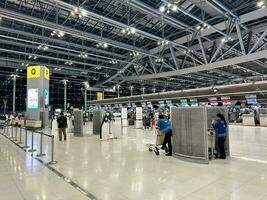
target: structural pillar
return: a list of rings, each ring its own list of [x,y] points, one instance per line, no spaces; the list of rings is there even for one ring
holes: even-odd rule
[[[48,68],[44,66],[28,66],[27,69],[27,106],[26,119],[29,120],[42,121],[42,127],[44,128],[49,125],[49,87],[50,73]]]
[[[66,115],[67,111],[67,80],[63,80],[64,88],[64,112]]]
[[[17,75],[13,75],[13,103],[12,110],[14,114],[16,110],[15,111],[16,103],[16,81]]]
[[[143,96],[145,93],[145,88],[143,86],[142,90]]]
[[[133,86],[130,86],[130,91],[132,97],[133,95]]]
[[[153,93],[156,93],[156,89],[154,87],[153,89]]]
[[[83,85],[84,83],[84,90],[85,88],[84,97],[84,102],[85,100],[84,105],[84,109],[86,113],[87,111],[87,91],[89,90],[89,86],[90,87],[88,82],[84,82]]]
[[[117,85],[117,95],[119,99],[120,96],[120,85]]]

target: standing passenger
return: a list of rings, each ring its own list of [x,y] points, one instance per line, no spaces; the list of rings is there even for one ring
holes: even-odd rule
[[[156,125],[164,135],[164,139],[163,144],[161,148],[163,150],[167,149],[166,148],[166,145],[168,145],[168,154],[167,152],[166,156],[172,156],[172,144],[171,140],[172,134],[172,129],[171,124],[168,118],[164,117],[164,115],[159,115],[159,119]]]
[[[223,159],[227,158],[226,157],[225,150],[225,145],[227,129],[227,124],[225,119],[223,115],[221,114],[217,114],[217,118],[212,124],[212,125],[216,132],[218,140],[218,145],[220,157],[218,158]]]
[[[64,116],[63,112],[61,112],[59,117],[57,118],[58,128],[59,140],[62,141],[62,132],[63,134],[65,142],[67,138],[66,136],[67,120],[68,119]]]

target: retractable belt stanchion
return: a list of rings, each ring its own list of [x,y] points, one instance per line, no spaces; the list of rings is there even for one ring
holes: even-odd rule
[[[17,131],[18,127],[16,124],[15,129],[15,134],[14,141],[17,141],[17,136],[18,132],[17,134],[18,130]]]
[[[11,125],[11,140],[15,139],[14,138],[14,132],[13,125]]]
[[[19,140],[18,144],[23,144],[22,139],[22,126],[20,126],[20,131]]]
[[[31,148],[32,149],[28,150],[29,153],[30,151],[32,156],[34,151],[35,153],[36,149],[34,149],[34,132],[32,129],[31,133],[32,131],[32,137],[31,144]]]
[[[46,155],[47,154],[43,153],[43,133],[40,133],[40,151],[38,152],[40,152],[37,156],[37,157],[41,157]]]
[[[26,149],[30,147],[29,145],[28,147],[28,132],[26,128],[25,130],[25,142],[24,140],[25,146],[24,144],[23,149]]]
[[[52,135],[51,138],[51,161],[47,164],[54,165],[52,164],[57,164],[57,161],[54,160],[54,135]]]

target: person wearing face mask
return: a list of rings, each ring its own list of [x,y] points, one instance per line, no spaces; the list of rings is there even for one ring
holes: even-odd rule
[[[215,119],[212,123],[213,128],[214,128],[217,135],[218,141],[218,146],[220,157],[218,158],[222,159],[226,159],[225,147],[225,143],[227,135],[227,123],[224,116],[222,114],[218,113],[216,117],[216,121]]]

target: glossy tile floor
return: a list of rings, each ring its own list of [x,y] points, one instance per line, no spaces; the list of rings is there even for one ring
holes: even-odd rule
[[[82,193],[75,189],[67,183],[57,176],[38,161],[27,155],[20,149],[16,145],[12,143],[2,136],[0,136],[0,199],[3,200],[79,200],[88,200]]]
[[[155,138],[155,134],[151,131],[138,130],[131,128],[127,128],[123,139],[104,141],[100,141],[97,136],[89,136],[82,138],[77,138],[69,135],[67,142],[60,142],[56,140],[55,149],[55,154],[58,164],[53,167],[84,189],[88,191],[101,200],[137,200],[141,199],[148,200],[212,200],[216,199],[221,200],[244,200],[248,199],[259,200],[267,200],[267,128],[254,127],[230,126],[231,152],[232,157],[225,160],[216,160],[208,165],[195,164],[181,161],[174,158],[166,157],[163,155],[157,156],[153,153],[149,152],[145,146],[146,143],[154,142]],[[74,190],[69,186],[65,186],[66,182],[61,182],[57,176],[41,167],[38,162],[30,168],[33,172],[31,179],[42,180],[41,182],[45,182],[41,188],[35,187],[35,183],[29,183],[28,188],[25,186],[20,191],[31,191],[39,194],[39,197],[32,195],[32,199],[42,199],[46,195],[51,195],[49,188],[55,188],[55,192],[57,196],[66,199],[66,191],[70,192]],[[6,145],[1,145],[1,163],[8,168],[11,162],[6,159],[6,154],[14,153],[14,159],[16,163],[21,162],[23,167],[29,163],[35,163],[14,145],[9,145],[1,135],[0,141]],[[52,182],[54,179],[58,180],[59,188],[64,188],[64,190],[53,187],[48,183],[51,178]],[[21,173],[28,173],[29,169],[26,167],[21,168]],[[13,176],[13,182],[20,182],[19,176]],[[14,166],[11,166],[11,172],[16,174]],[[49,153],[49,144],[44,150]],[[71,198],[74,199],[83,199],[84,197]],[[1,176],[4,170],[0,170]],[[52,197],[46,199],[57,199]],[[34,173],[37,171],[41,173]]]

